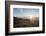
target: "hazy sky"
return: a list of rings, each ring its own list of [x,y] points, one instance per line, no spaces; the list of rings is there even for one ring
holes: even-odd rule
[[[14,8],[13,11],[13,16],[18,17],[27,16],[34,15],[32,16],[37,16],[38,18],[39,14],[39,9],[27,8]]]

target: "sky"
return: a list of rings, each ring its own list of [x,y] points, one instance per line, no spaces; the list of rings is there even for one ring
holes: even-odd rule
[[[29,8],[14,8],[13,11],[13,16],[18,17],[28,16],[32,16],[30,15],[34,16],[39,17],[39,9]]]

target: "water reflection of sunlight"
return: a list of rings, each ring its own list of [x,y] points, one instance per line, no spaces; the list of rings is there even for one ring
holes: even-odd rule
[[[35,16],[30,16],[29,18],[31,23],[34,24],[35,20]]]

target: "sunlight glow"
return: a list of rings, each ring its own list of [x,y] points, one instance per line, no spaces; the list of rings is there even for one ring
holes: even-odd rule
[[[31,19],[34,17],[32,16],[28,17]]]

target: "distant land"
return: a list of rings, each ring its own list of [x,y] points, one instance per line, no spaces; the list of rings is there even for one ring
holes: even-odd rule
[[[39,27],[39,17],[35,17],[34,21],[33,19],[30,19],[26,17],[20,18],[22,17],[12,17],[14,18],[13,22],[14,20],[14,28],[25,27]]]

